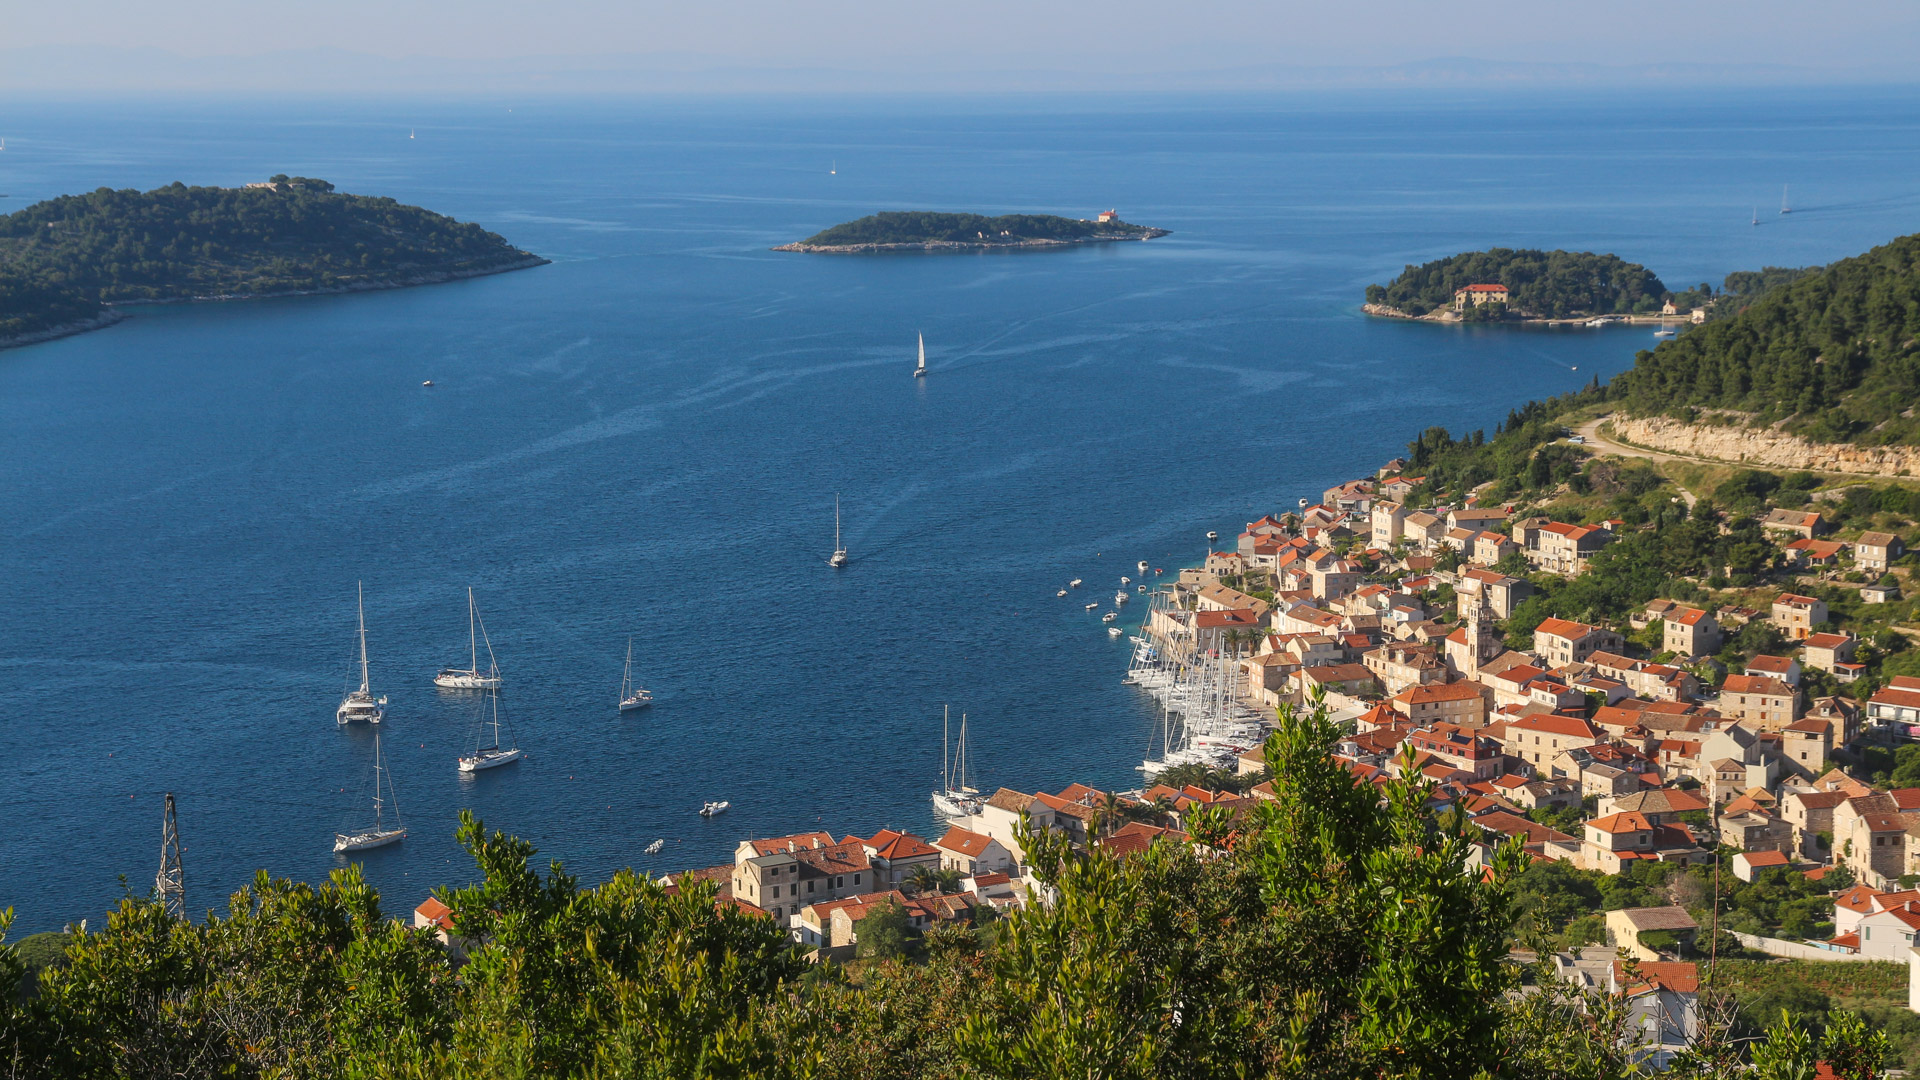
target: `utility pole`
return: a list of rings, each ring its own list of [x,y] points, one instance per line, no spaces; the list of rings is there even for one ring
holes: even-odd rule
[[[155,893],[168,914],[177,919],[184,919],[184,883],[174,794],[168,791],[165,795],[161,864],[155,880]]]

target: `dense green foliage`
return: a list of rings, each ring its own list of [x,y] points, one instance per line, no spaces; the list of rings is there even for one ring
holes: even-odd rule
[[[533,258],[485,229],[389,199],[336,193],[327,181],[279,176],[275,188],[190,187],[179,183],[146,192],[106,189],[42,201],[0,219],[0,337],[35,331],[97,315],[102,302],[267,294],[365,287],[504,267]]]
[[[1160,231],[1117,221],[1106,223],[1047,215],[1018,214],[988,217],[974,213],[884,212],[831,227],[801,242],[805,245],[832,246],[950,242],[974,244],[1009,244],[1034,240],[1078,241],[1095,237],[1138,236]]]
[[[1417,266],[1408,265],[1388,286],[1368,286],[1367,301],[1390,305],[1415,316],[1452,304],[1456,290],[1471,284],[1503,284],[1510,290],[1507,311],[1534,317],[1553,317],[1658,311],[1666,289],[1657,276],[1639,264],[1628,263],[1614,255],[1496,248],[1487,251],[1463,253]]]
[[[1690,406],[1757,412],[1760,422],[1791,420],[1790,427],[1815,440],[1910,444],[1920,440],[1920,420],[1903,415],[1920,395],[1920,236],[1907,236],[1769,290],[1733,317],[1717,320],[1638,355],[1635,367],[1617,378],[1613,390],[1630,411],[1641,414],[1665,413]]]
[[[1275,792],[1236,818],[1217,808],[1194,811],[1187,825],[1202,846],[1167,842],[1126,858],[1073,847],[1060,833],[1021,836],[1047,899],[980,928],[935,926],[916,941],[922,962],[868,957],[845,967],[809,964],[776,922],[716,901],[709,883],[670,890],[627,872],[587,889],[553,865],[544,875],[531,870],[532,847],[463,819],[460,838],[481,871],[481,884],[447,893],[469,962],[457,967],[432,934],[382,918],[378,898],[351,867],[318,888],[261,877],[203,924],[174,921],[153,901],[125,900],[103,929],[75,934],[29,997],[0,993],[0,1067],[9,1075],[76,1079],[193,1076],[307,1078],[568,1077],[886,1080],[1193,1080],[1254,1075],[1305,1080],[1640,1077],[1618,1004],[1562,986],[1515,996],[1522,972],[1507,960],[1517,894],[1533,918],[1559,918],[1525,897],[1550,893],[1515,842],[1477,867],[1466,821],[1427,812],[1433,786],[1415,771],[1380,788],[1357,780],[1330,756],[1340,733],[1319,708],[1286,712],[1265,748]],[[1840,1013],[1825,1014],[1827,1052],[1868,1062],[1842,1075],[1868,1078],[1883,1051]],[[1761,1065],[1816,1038],[1796,1024],[1755,1054]],[[11,990],[25,967],[13,948],[0,948],[0,991]],[[1633,879],[1617,899],[1632,900],[1659,883]],[[1729,1074],[1682,1067],[1682,1080]]]

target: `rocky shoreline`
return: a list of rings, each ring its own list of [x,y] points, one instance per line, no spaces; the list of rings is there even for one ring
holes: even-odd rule
[[[1465,321],[1450,308],[1439,308],[1425,315],[1416,316],[1391,305],[1363,303],[1362,312],[1376,317],[1444,324],[1461,323]],[[1606,318],[1608,325],[1666,325],[1678,328],[1689,323],[1689,317],[1682,315],[1669,316],[1636,314],[1597,316]],[[1529,317],[1501,320],[1504,324],[1539,326],[1583,326],[1596,316],[1580,315],[1562,318]],[[1490,322],[1483,325],[1501,325]]]
[[[1071,239],[1041,239],[957,241],[932,241],[912,243],[881,243],[846,245],[813,245],[800,242],[776,246],[772,251],[820,254],[864,254],[913,251],[940,252],[1034,249],[1126,241],[1142,241],[1171,234],[1170,230],[1147,227],[1138,232],[1122,234],[1103,234]]]
[[[97,317],[26,334],[0,338],[0,349],[24,346],[104,328],[127,318],[125,308],[154,305],[219,302],[379,291],[443,283],[509,272],[549,264],[552,260],[529,254],[524,258],[483,268],[423,272],[406,278],[355,282],[331,288],[276,291],[257,293],[224,294],[109,303],[104,311]]]

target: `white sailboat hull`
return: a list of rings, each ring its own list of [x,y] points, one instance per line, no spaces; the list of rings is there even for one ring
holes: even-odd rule
[[[648,707],[653,703],[652,694],[643,690],[619,702],[619,711],[623,712],[632,711]]]
[[[375,830],[354,834],[337,834],[333,849],[335,853],[364,850],[385,846],[403,840],[406,836],[405,829]]]
[[[523,758],[523,751],[516,749],[503,750],[484,750],[471,755],[461,757],[458,762],[459,772],[470,773],[485,770],[508,764]]]
[[[384,710],[376,703],[355,701],[350,698],[342,703],[336,711],[336,722],[342,725],[357,721],[375,724],[381,723],[384,717]]]
[[[449,669],[441,672],[434,677],[434,684],[440,688],[485,690],[500,689],[502,680],[498,676],[467,670],[455,670]]]

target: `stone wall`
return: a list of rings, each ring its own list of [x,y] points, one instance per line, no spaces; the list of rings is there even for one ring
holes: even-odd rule
[[[1814,442],[1767,427],[1721,426],[1687,424],[1665,417],[1624,417],[1616,414],[1609,422],[1614,436],[1628,443],[1649,449],[1755,467],[1792,471],[1838,472],[1880,476],[1920,475],[1920,447],[1872,447]]]

